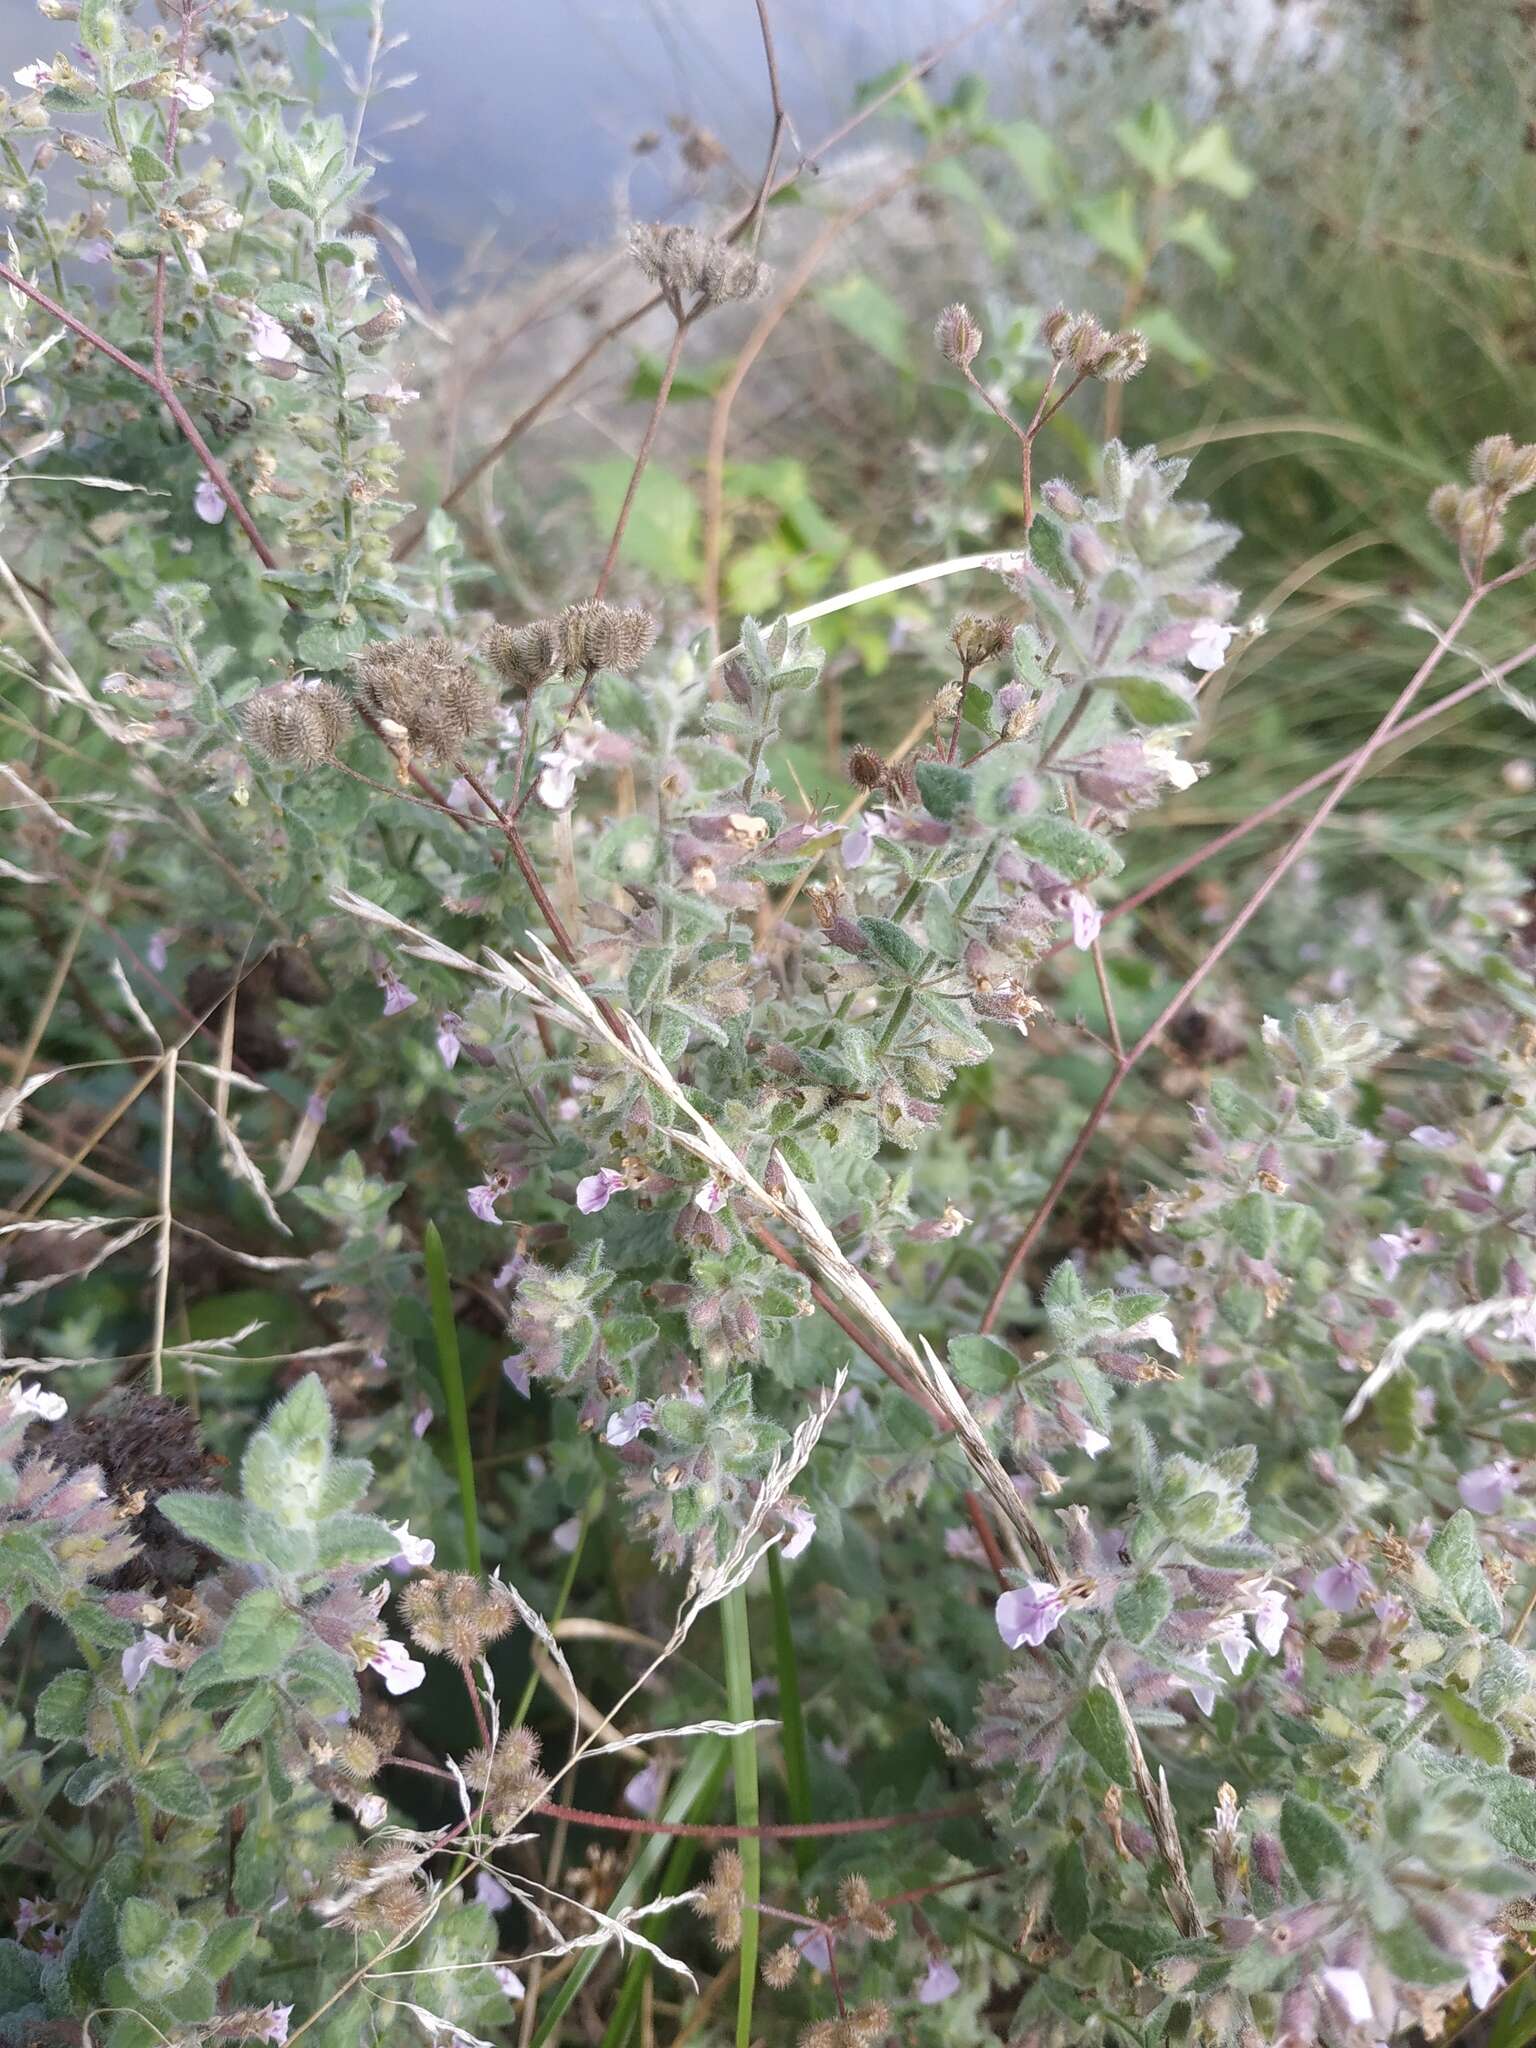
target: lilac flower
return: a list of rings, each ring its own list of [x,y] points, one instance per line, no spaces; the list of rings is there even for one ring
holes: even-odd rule
[[[1252,1621],[1253,1634],[1262,1649],[1270,1656],[1278,1654],[1289,1622],[1289,1614],[1284,1595],[1276,1588],[1266,1587],[1259,1597]]]
[[[1217,1694],[1214,1674],[1211,1670],[1208,1652],[1203,1650],[1189,1661],[1196,1671],[1209,1674],[1209,1678],[1193,1677],[1186,1679],[1185,1683],[1200,1712],[1208,1717],[1214,1712]]]
[[[787,1560],[793,1560],[803,1553],[815,1536],[817,1525],[816,1516],[804,1503],[785,1499],[779,1505],[779,1519],[791,1532],[781,1546],[781,1556]]]
[[[1026,1587],[1005,1592],[995,1603],[995,1618],[999,1633],[1010,1650],[1024,1645],[1039,1646],[1058,1626],[1065,1611],[1065,1603],[1059,1589],[1043,1581],[1031,1581]]]
[[[659,1808],[664,1786],[664,1772],[659,1764],[652,1762],[633,1775],[625,1785],[622,1796],[625,1805],[638,1814],[654,1816]]]
[[[526,1399],[531,1397],[531,1377],[528,1369],[516,1356],[509,1356],[502,1361],[502,1372],[507,1381],[522,1398]]]
[[[1412,1129],[1409,1135],[1412,1140],[1425,1148],[1435,1150],[1454,1150],[1460,1141],[1455,1133],[1430,1125],[1420,1125]]]
[[[613,1412],[608,1418],[603,1437],[604,1442],[616,1448],[628,1445],[653,1424],[655,1415],[654,1405],[649,1401],[637,1400]]]
[[[1421,1248],[1415,1241],[1419,1233],[1412,1231],[1383,1233],[1370,1241],[1368,1247],[1383,1276],[1389,1283],[1395,1280],[1404,1261]]]
[[[1229,645],[1236,636],[1236,629],[1206,618],[1196,623],[1191,634],[1187,657],[1191,666],[1210,673],[1224,665]]]
[[[146,961],[155,973],[163,973],[168,963],[168,943],[178,935],[173,930],[156,930],[150,937],[146,950]]]
[[[199,478],[193,493],[193,507],[198,518],[207,524],[220,524],[226,516],[227,506],[224,496],[211,477],[205,474]]]
[[[1362,1974],[1356,1969],[1344,1967],[1327,1967],[1319,1972],[1319,1980],[1327,1996],[1351,2024],[1366,2024],[1375,2017],[1368,1986]]]
[[[495,1204],[506,1191],[505,1183],[498,1177],[494,1177],[467,1190],[466,1201],[471,1213],[484,1222],[497,1225],[501,1220],[496,1212]]]
[[[716,1214],[725,1207],[729,1197],[729,1188],[711,1175],[696,1191],[693,1199],[696,1205],[707,1213]]]
[[[170,96],[189,112],[205,111],[213,105],[215,97],[212,82],[204,74],[177,73],[169,89]]]
[[[493,1965],[492,1974],[498,1986],[508,1998],[520,2001],[525,1995],[525,1987],[522,1979],[514,1969],[507,1965]]]
[[[482,1869],[477,1874],[474,1886],[474,1898],[477,1903],[486,1907],[494,1913],[503,1910],[512,1903],[512,1893],[490,1870]]]
[[[1314,1576],[1311,1591],[1327,1606],[1340,1614],[1353,1612],[1363,1597],[1372,1590],[1372,1580],[1366,1568],[1355,1559],[1347,1559],[1325,1569]]]
[[[40,60],[13,71],[13,79],[27,91],[44,91],[54,83],[53,65]]]
[[[18,1939],[33,1929],[55,1922],[57,1918],[57,1909],[45,1901],[24,1897],[19,1900],[15,1918],[13,1932]]]
[[[1500,1512],[1509,1493],[1515,1490],[1517,1483],[1517,1467],[1508,1460],[1501,1458],[1462,1475],[1458,1481],[1458,1494],[1464,1506],[1478,1515],[1490,1515]]]
[[[415,1146],[416,1142],[407,1123],[397,1123],[389,1129],[386,1140],[392,1150],[400,1152]]]
[[[434,1411],[430,1404],[423,1402],[418,1407],[412,1420],[412,1434],[419,1439],[424,1436],[434,1417]]]
[[[551,1532],[551,1541],[555,1548],[565,1555],[574,1554],[580,1537],[582,1524],[580,1516],[573,1515],[556,1526]]]
[[[413,1536],[407,1520],[398,1525],[391,1525],[400,1547],[398,1552],[390,1561],[390,1569],[400,1575],[416,1568],[430,1566],[435,1559],[435,1543],[429,1538]]]
[[[831,1955],[827,1933],[819,1928],[799,1930],[793,1937],[793,1944],[811,1968],[824,1972],[830,1971]]]
[[[387,1692],[392,1696],[399,1696],[415,1689],[423,1683],[426,1673],[426,1665],[410,1656],[404,1644],[386,1637],[375,1646],[372,1653],[366,1660],[366,1667],[376,1672],[383,1680]]]
[[[840,851],[843,868],[854,870],[867,863],[873,849],[874,834],[871,822],[862,815],[843,836]]]
[[[177,1668],[172,1641],[155,1633],[147,1632],[123,1650],[121,1657],[121,1671],[124,1683],[129,1693],[134,1692],[152,1667]]]
[[[596,1214],[606,1207],[614,1194],[627,1188],[626,1176],[616,1169],[602,1168],[596,1173],[583,1178],[577,1185],[575,1199],[578,1210],[585,1215]]]
[[[954,1967],[944,1955],[934,1955],[930,1960],[926,1974],[916,1988],[915,1994],[918,2004],[927,2006],[939,2003],[953,1995],[960,1987],[960,1979]]]
[[[436,1046],[446,1068],[453,1069],[462,1048],[459,1034],[463,1020],[456,1012],[445,1012],[440,1020],[436,1036]]]
[[[1209,1648],[1219,1653],[1233,1676],[1240,1676],[1250,1652],[1251,1646],[1240,1616],[1227,1616],[1218,1622],[1209,1640]]]
[[[1067,894],[1067,906],[1070,914],[1074,946],[1079,950],[1088,951],[1098,939],[1103,923],[1102,913],[1090,896],[1074,888]]]
[[[377,977],[378,986],[385,992],[383,1015],[387,1018],[395,1016],[416,1003],[419,998],[399,978],[387,964]]]
[[[67,1412],[67,1404],[62,1396],[48,1391],[36,1383],[18,1384],[9,1389],[8,1404],[12,1415],[23,1414],[51,1422],[61,1419]]]
[[[242,2029],[247,2038],[276,2044],[276,2048],[283,2048],[289,2037],[289,2028],[293,2007],[292,2003],[282,2006],[269,2002],[266,2006],[251,2014]]]
[[[573,731],[568,728],[555,746],[544,750],[537,756],[542,768],[535,789],[540,802],[553,811],[564,811],[575,796],[577,772],[591,763],[597,752],[597,736]]]

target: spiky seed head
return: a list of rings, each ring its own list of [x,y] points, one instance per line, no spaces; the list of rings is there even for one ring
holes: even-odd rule
[[[247,738],[277,766],[309,769],[333,758],[352,721],[352,706],[343,692],[327,682],[300,676],[269,686],[247,699],[240,715]]]
[[[1011,648],[1012,630],[1006,622],[994,616],[969,612],[956,616],[951,628],[950,643],[967,673],[1003,655]]]
[[[1460,531],[1460,510],[1463,494],[1462,487],[1448,481],[1436,487],[1429,496],[1427,509],[1432,522],[1450,539],[1458,540]]]
[[[1536,485],[1536,445],[1518,445],[1508,433],[1487,437],[1475,447],[1471,461],[1471,475],[1475,481],[1504,496],[1520,495]]]
[[[695,298],[712,307],[758,296],[766,289],[770,272],[752,253],[692,227],[647,222],[631,228],[629,251],[643,272],[676,303]]]
[[[588,600],[568,606],[557,620],[561,637],[561,667],[565,676],[589,675],[605,668],[625,675],[637,669],[656,638],[656,621],[641,607],[620,608],[601,600]]]
[[[1145,337],[1138,329],[1127,329],[1110,335],[1107,344],[1091,374],[1108,383],[1123,383],[1136,376],[1145,365],[1148,357],[1148,345]]]
[[[562,662],[562,636],[557,620],[545,618],[517,627],[498,624],[490,628],[484,642],[486,655],[499,674],[515,687],[532,691],[560,669]]]
[[[493,696],[460,651],[446,637],[408,637],[372,644],[353,659],[362,701],[375,716],[401,729],[412,752],[452,761],[469,741],[487,728],[494,714]]]
[[[943,309],[936,322],[934,332],[935,343],[944,359],[959,368],[968,368],[981,349],[984,337],[981,328],[965,305],[956,301]]]
[[[1039,332],[1041,341],[1057,361],[1064,359],[1074,324],[1074,317],[1064,305],[1057,305],[1043,317]]]
[[[849,756],[847,767],[849,778],[859,788],[872,791],[884,785],[889,772],[885,759],[874,749],[861,743],[854,746]]]
[[[801,1958],[801,1953],[792,1942],[786,1942],[767,1956],[762,1965],[761,1973],[764,1981],[772,1990],[783,1990],[792,1982],[797,1972]]]

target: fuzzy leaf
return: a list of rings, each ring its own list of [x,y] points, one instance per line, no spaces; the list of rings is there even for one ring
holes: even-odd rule
[[[245,1595],[233,1610],[217,1647],[222,1676],[226,1679],[264,1677],[277,1673],[305,1631],[302,1617],[286,1605],[276,1589],[262,1587]]]
[[[970,801],[971,783],[969,773],[962,767],[942,762],[919,762],[915,771],[918,790],[927,809],[937,819],[948,822],[964,810]]]
[[[221,1750],[232,1753],[259,1736],[271,1720],[277,1708],[279,1695],[271,1685],[259,1685],[250,1689],[241,1703],[224,1723],[218,1734],[218,1745]]]
[[[1116,1625],[1127,1641],[1138,1644],[1148,1641],[1156,1632],[1171,1610],[1172,1596],[1165,1578],[1154,1572],[1145,1572],[1121,1586],[1114,1599],[1114,1614]]]
[[[1315,1898],[1329,1888],[1328,1879],[1349,1869],[1350,1853],[1346,1836],[1322,1808],[1288,1791],[1281,1806],[1280,1836],[1288,1858],[1303,1888]]]
[[[925,956],[923,950],[902,927],[887,918],[870,916],[858,919],[859,928],[875,951],[904,977],[913,978],[922,967]]]
[[[1013,834],[1023,851],[1068,881],[1081,882],[1105,875],[1118,875],[1124,863],[1110,842],[1059,814],[1042,812],[1014,823]]]
[[[1015,1383],[1019,1372],[1019,1360],[1010,1347],[1000,1339],[986,1335],[963,1335],[951,1338],[948,1349],[948,1362],[954,1377],[972,1390],[985,1395],[1002,1393]]]
[[[1071,1733],[1114,1783],[1126,1788],[1132,1785],[1131,1754],[1119,1713],[1109,1690],[1096,1686],[1089,1689],[1069,1719],[1068,1726]]]
[[[203,1820],[211,1816],[214,1810],[210,1795],[195,1771],[181,1760],[169,1759],[148,1766],[133,1776],[131,1782],[136,1790],[144,1794],[158,1811],[189,1820]]]
[[[1439,1578],[1459,1617],[1469,1626],[1489,1636],[1498,1636],[1502,1630],[1502,1612],[1485,1576],[1473,1516],[1463,1508],[1451,1517],[1427,1548],[1426,1559]]]
[[[83,1738],[93,1683],[91,1674],[84,1670],[67,1670],[57,1675],[40,1694],[34,1713],[34,1730],[40,1740],[51,1741]]]
[[[1095,685],[1113,692],[1133,718],[1143,725],[1155,726],[1188,724],[1195,714],[1192,692],[1179,686],[1182,680],[1170,672],[1140,672],[1094,677]]]

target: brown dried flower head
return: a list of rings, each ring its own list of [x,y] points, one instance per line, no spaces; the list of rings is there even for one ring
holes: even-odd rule
[[[511,1827],[542,1800],[547,1790],[547,1780],[538,1769],[540,1745],[537,1733],[521,1724],[502,1733],[493,1753],[482,1747],[471,1751],[462,1764],[466,1782],[484,1795],[486,1809],[494,1826],[503,1829]]]
[[[792,1942],[786,1942],[767,1956],[760,1967],[763,1980],[772,1990],[783,1990],[793,1981],[801,1960],[801,1953]]]
[[[885,782],[889,772],[886,762],[876,750],[863,744],[858,744],[852,749],[848,760],[847,769],[850,780],[861,789],[872,790],[880,788]]]
[[[934,336],[936,346],[947,361],[959,368],[968,368],[981,349],[984,337],[981,328],[965,305],[957,302],[949,305],[939,315],[935,325]]]
[[[840,1880],[838,1888],[839,1908],[848,1921],[873,1940],[882,1942],[891,1939],[896,1931],[895,1923],[888,1911],[874,1900],[867,1879],[857,1873],[849,1873]]]
[[[604,669],[627,675],[637,669],[657,636],[655,619],[641,607],[620,608],[601,600],[589,600],[568,606],[554,623],[560,635],[560,666],[566,677],[589,676]]]
[[[629,240],[630,253],[641,269],[677,306],[689,298],[711,306],[758,297],[767,287],[770,271],[753,254],[693,227],[652,223],[633,226]]]
[[[1073,314],[1060,305],[1045,316],[1040,329],[1041,340],[1058,363],[1070,367],[1075,373],[1109,382],[1125,382],[1144,366],[1148,356],[1145,337],[1135,328],[1110,333],[1090,313]]]
[[[1012,630],[1006,621],[992,615],[964,612],[955,617],[950,632],[950,643],[967,674],[1008,652],[1012,644]]]
[[[375,643],[353,658],[363,704],[384,724],[388,739],[403,742],[408,752],[450,762],[462,751],[465,743],[488,728],[495,709],[490,691],[451,640],[435,637],[409,637]]]
[[[352,721],[352,706],[343,692],[327,682],[301,676],[261,689],[245,701],[240,716],[246,737],[277,766],[310,769],[333,758]]]
[[[709,1879],[693,1903],[695,1912],[710,1923],[713,1939],[722,1952],[734,1950],[741,1940],[744,1875],[741,1857],[733,1848],[717,1851],[712,1861]]]
[[[515,687],[531,691],[561,669],[563,660],[563,641],[559,625],[555,620],[543,618],[518,627],[496,624],[487,633],[484,644],[487,656],[498,673]]]
[[[414,1644],[429,1653],[445,1655],[462,1664],[473,1664],[484,1652],[487,1646],[513,1630],[520,1618],[510,1595],[494,1580],[487,1584],[468,1572],[429,1572],[405,1585],[398,1601]]]

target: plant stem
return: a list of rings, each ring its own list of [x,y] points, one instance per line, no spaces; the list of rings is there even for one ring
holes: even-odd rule
[[[761,1890],[761,1843],[753,1837],[744,1837],[739,1848],[743,1874],[743,1907],[735,2048],[750,2048],[760,1922],[756,1908]],[[722,1627],[728,1712],[732,1720],[747,1721],[754,1717],[749,1623],[745,1587],[737,1587],[721,1604]],[[736,1820],[742,1828],[755,1828],[759,1820],[758,1762],[755,1730],[731,1737]]]
[[[427,1224],[423,1242],[436,1350],[450,1426],[464,1525],[466,1558],[470,1570],[478,1575],[482,1569],[475,1480],[469,1433],[467,1408],[447,1264],[441,1238],[434,1221]]]
[[[786,1788],[790,1810],[796,1824],[810,1823],[811,1801],[805,1725],[800,1690],[797,1658],[778,1547],[769,1550],[767,1562],[774,1617],[774,1648],[780,1712]],[[808,1842],[797,1839],[794,1849],[795,1862],[802,1878],[814,1856]]]

